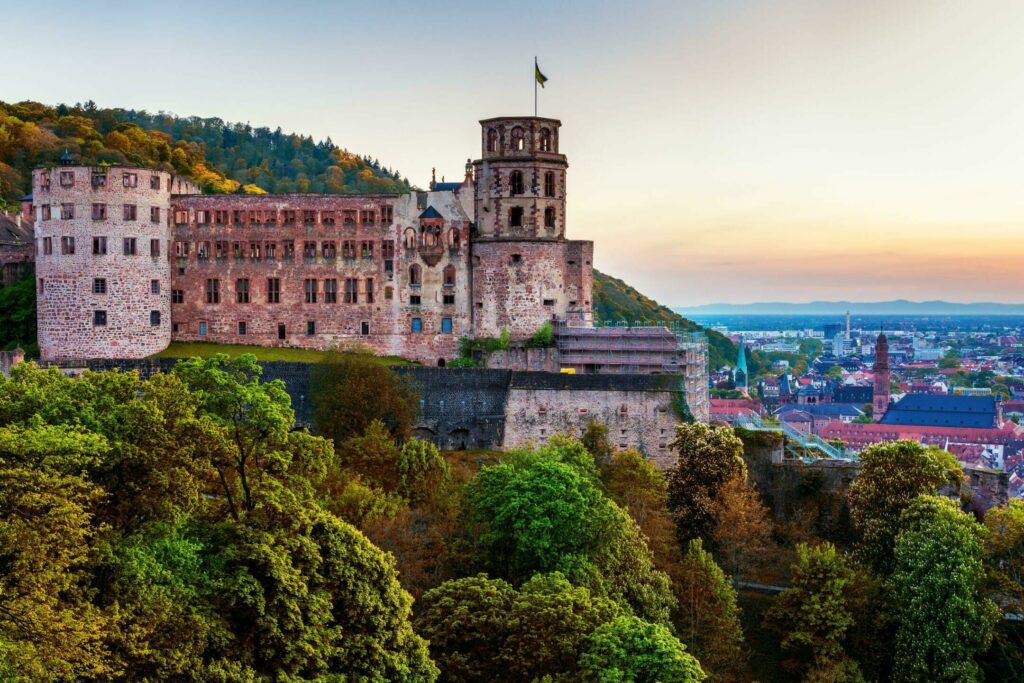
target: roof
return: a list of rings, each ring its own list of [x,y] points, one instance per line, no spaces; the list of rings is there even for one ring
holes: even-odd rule
[[[441,182],[437,183],[434,183],[432,189],[434,191],[457,191],[461,187],[462,183],[460,182]]]
[[[430,206],[420,214],[419,217],[421,219],[444,218],[433,206]]]
[[[996,400],[994,396],[972,396],[950,395],[908,394],[889,408],[882,419],[880,424],[946,427],[989,428],[996,426]]]
[[[34,240],[32,223],[24,218],[21,221],[20,225],[11,215],[0,213],[0,243],[9,244],[32,244]]]
[[[826,416],[837,416],[857,417],[864,414],[859,408],[851,404],[835,403],[826,403],[822,404],[805,404],[791,405],[780,409],[776,413],[780,415],[791,410],[799,410],[813,415]]]

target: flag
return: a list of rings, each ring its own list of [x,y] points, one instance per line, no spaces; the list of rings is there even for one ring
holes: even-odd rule
[[[535,57],[535,76],[536,82],[540,84],[542,88],[548,79],[540,70]]]

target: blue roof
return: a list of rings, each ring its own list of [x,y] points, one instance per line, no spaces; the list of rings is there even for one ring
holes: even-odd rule
[[[427,209],[422,212],[419,216],[420,219],[431,218],[444,218],[433,206],[429,206]]]
[[[433,191],[456,191],[461,187],[462,183],[460,182],[442,182],[438,183],[434,183],[433,187]]]
[[[992,396],[969,396],[947,395],[908,394],[888,409],[880,423],[884,424],[922,426],[978,428],[991,428],[996,426],[996,399]]]

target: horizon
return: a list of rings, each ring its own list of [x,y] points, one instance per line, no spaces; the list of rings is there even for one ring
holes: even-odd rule
[[[323,138],[396,169],[416,185],[427,186],[433,166],[439,177],[460,178],[465,159],[480,156],[478,119],[533,111],[533,55],[549,80],[539,97],[539,114],[562,120],[562,150],[568,155],[568,235],[596,241],[595,266],[673,308],[750,301],[754,290],[762,301],[909,299],[1009,303],[1024,282],[1018,266],[1024,253],[1024,199],[1017,184],[1024,171],[1024,141],[1015,129],[1024,107],[1022,76],[1024,5],[1003,0],[983,0],[968,7],[917,0],[861,3],[747,0],[647,3],[622,16],[617,4],[598,2],[586,8],[528,2],[522,15],[543,15],[509,50],[494,50],[494,13],[471,3],[446,13],[423,5],[326,7],[301,1],[273,14],[273,31],[266,30],[268,9],[238,16],[230,8],[186,2],[171,7],[50,5],[68,20],[47,27],[47,38],[61,49],[39,50],[39,13],[26,6],[8,11],[9,52],[2,99],[119,107],[245,122]],[[218,32],[170,31],[170,46],[154,51],[144,27],[180,26],[181,17],[200,13]],[[266,49],[277,40],[302,44],[302,50]],[[111,30],[120,37],[115,43],[96,39]]]

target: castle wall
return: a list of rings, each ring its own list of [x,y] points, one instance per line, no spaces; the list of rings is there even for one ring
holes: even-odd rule
[[[35,170],[33,178],[35,220],[38,336],[43,359],[96,357],[137,358],[165,349],[170,339],[170,267],[167,254],[170,199],[173,180],[169,173],[130,167],[99,168],[62,166]],[[134,254],[126,245],[126,240],[134,240]],[[94,247],[94,238],[99,238],[105,242]]]

